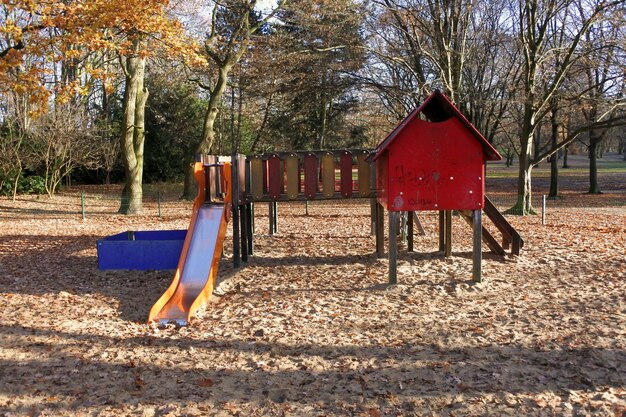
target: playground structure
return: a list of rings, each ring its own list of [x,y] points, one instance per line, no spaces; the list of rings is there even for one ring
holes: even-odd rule
[[[198,193],[194,201],[190,225],[187,232],[174,278],[170,286],[154,305],[149,314],[149,321],[156,321],[160,323],[174,322],[180,325],[186,325],[195,311],[206,303],[212,293],[222,251],[232,204],[232,190],[230,172],[230,163],[217,164],[217,158],[210,156],[194,165],[194,177],[198,186]]]
[[[482,240],[494,254],[503,255],[510,246],[512,254],[519,255],[524,241],[484,194],[485,161],[502,159],[498,153],[442,93],[435,92],[418,108],[410,114],[373,150],[334,150],[272,153],[251,156],[235,155],[229,158],[206,156],[194,166],[199,192],[194,203],[191,221],[173,282],[151,310],[148,321],[187,323],[197,308],[205,303],[212,291],[232,205],[233,263],[236,269],[254,253],[254,204],[269,203],[269,234],[277,233],[278,216],[277,202],[289,201],[336,200],[354,198],[370,199],[372,226],[376,239],[377,257],[384,257],[384,209],[389,213],[388,230],[389,284],[397,283],[398,226],[402,218],[407,229],[407,250],[413,251],[413,222],[421,228],[416,212],[426,210],[439,211],[439,248],[447,258],[452,255],[452,214],[455,210],[471,225],[473,232],[473,281],[481,281]],[[482,225],[482,211],[502,234],[502,244]]]

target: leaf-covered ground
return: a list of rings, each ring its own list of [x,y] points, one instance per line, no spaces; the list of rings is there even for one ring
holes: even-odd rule
[[[367,202],[312,203],[307,217],[302,204],[281,204],[278,235],[269,237],[265,205],[257,207],[255,255],[243,268],[233,271],[230,260],[231,245],[227,243],[216,294],[189,327],[160,329],[145,322],[150,307],[171,282],[172,272],[97,271],[96,239],[127,230],[186,229],[191,206],[180,202],[163,217],[100,215],[81,220],[77,211],[70,213],[64,208],[77,202],[75,195],[0,202],[0,416],[121,416],[463,416],[467,415],[624,416],[626,410],[626,215],[623,188],[599,197],[569,194],[567,206],[551,209],[544,227],[539,216],[509,218],[527,241],[521,257],[498,258],[484,253],[483,284],[471,284],[471,231],[462,218],[454,217],[454,256],[445,260],[437,250],[436,213],[420,215],[427,235],[416,237],[415,253],[400,252],[398,286],[387,286],[387,260],[375,258]]]

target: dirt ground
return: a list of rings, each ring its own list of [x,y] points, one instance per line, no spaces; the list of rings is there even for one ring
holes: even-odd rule
[[[0,416],[481,416],[626,416],[626,180],[618,174],[605,195],[589,196],[570,190],[565,203],[550,209],[545,227],[538,216],[508,217],[526,241],[521,257],[500,258],[484,252],[483,283],[471,284],[471,230],[460,217],[453,217],[453,257],[445,259],[438,251],[435,212],[420,215],[427,235],[416,237],[415,252],[400,251],[398,285],[387,287],[387,260],[375,258],[367,201],[312,203],[307,217],[302,204],[280,204],[279,234],[269,237],[265,205],[257,207],[255,255],[243,268],[233,271],[230,259],[231,245],[227,243],[214,298],[187,328],[160,328],[145,323],[150,307],[171,282],[172,271],[97,271],[96,239],[128,230],[186,229],[191,209],[188,203],[171,203],[164,217],[103,215],[82,218],[65,207],[76,203],[77,194],[69,192],[53,198],[22,197],[16,202],[0,198]]]

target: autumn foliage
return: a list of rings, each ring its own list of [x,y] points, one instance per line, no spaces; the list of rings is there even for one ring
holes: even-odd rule
[[[96,0],[92,1],[10,1],[5,3],[0,18],[0,34],[3,39],[0,44],[0,84],[3,92],[11,91],[30,96],[31,101],[42,103],[54,92],[60,101],[65,101],[76,94],[86,94],[89,88],[77,79],[67,79],[57,83],[51,83],[56,66],[63,62],[70,66],[82,63],[81,69],[91,81],[99,80],[110,86],[109,75],[106,68],[99,67],[96,62],[85,62],[90,55],[106,53],[125,57],[132,49],[133,41],[140,37],[151,45],[140,52],[145,58],[154,52],[166,50],[166,56],[193,56],[194,46],[184,39],[182,25],[170,13],[170,2],[166,0],[139,0],[117,1]]]

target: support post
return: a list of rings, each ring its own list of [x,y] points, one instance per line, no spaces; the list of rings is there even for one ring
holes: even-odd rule
[[[518,233],[514,233],[512,238],[512,242],[511,253],[515,255],[519,255],[521,250],[521,238],[519,234]]]
[[[546,224],[545,219],[546,221],[545,213],[546,215],[546,195],[542,195],[542,213],[541,217],[542,221],[542,225],[544,225]]]
[[[241,226],[240,230],[241,234],[241,257],[243,262],[248,262],[248,229],[249,231],[248,225],[247,208],[245,204],[239,206],[240,217],[241,221]]]
[[[247,252],[249,256],[253,256],[254,221],[253,203],[248,201],[244,196],[244,201],[246,209],[246,216],[247,220],[246,224],[247,230],[247,242],[248,248]],[[252,195],[251,166],[250,162],[246,157],[244,166],[245,168],[245,184],[246,194]]]
[[[472,278],[474,282],[481,282],[482,278],[481,273],[482,251],[482,210],[472,210],[473,236],[473,261]]]
[[[388,221],[389,225],[389,254],[388,258],[389,260],[388,264],[389,272],[388,271],[389,284],[397,284],[397,261],[398,247],[397,243],[398,231],[397,229],[398,225],[398,212],[393,211],[389,211],[389,217]]]
[[[85,211],[85,199],[84,192],[81,192],[81,204],[82,220],[85,220],[86,216]]]
[[[439,211],[438,215],[439,225],[439,251],[444,252],[445,250],[445,218],[444,211]]]
[[[377,204],[378,204],[375,198],[371,198],[373,199],[370,199],[370,219],[371,231],[371,235],[375,235],[376,233],[376,218]]]
[[[278,233],[278,229],[277,225],[278,219],[278,205],[276,201],[274,201],[272,202],[273,206],[273,211],[272,209],[273,217],[273,232],[274,234]]]
[[[384,258],[384,208],[381,204],[377,202],[376,205],[376,248],[377,258]]]
[[[248,255],[253,257],[254,253],[254,216],[253,203],[247,203],[247,216],[248,238],[247,242],[248,246]]]
[[[409,252],[413,252],[414,250],[414,224],[413,220],[414,216],[414,212],[411,211],[407,213],[408,220],[407,218],[407,251]]]
[[[240,244],[241,240],[240,229],[239,202],[239,177],[237,159],[237,155],[233,154],[231,158],[231,181],[232,187],[231,191],[232,197],[232,220],[233,242],[233,268],[239,268],[241,265],[241,249]],[[226,192],[226,190],[222,190],[222,192]]]
[[[273,235],[275,229],[273,224],[275,219],[274,214],[274,205],[272,201],[271,200],[268,204],[269,208],[268,207],[269,213],[269,235]]]
[[[400,212],[400,223],[399,221],[400,228],[401,243],[405,246],[407,245],[407,212]]]
[[[445,257],[450,257],[452,254],[452,211],[448,210],[445,213]]]

